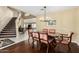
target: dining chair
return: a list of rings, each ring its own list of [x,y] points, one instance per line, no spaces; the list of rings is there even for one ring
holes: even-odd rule
[[[60,43],[62,40],[60,35],[59,35],[55,37],[56,43],[59,44],[60,44]]]
[[[37,42],[37,46],[38,48],[38,44],[40,47],[39,43],[40,45],[39,33],[40,32],[33,32],[31,33],[32,35],[33,42],[32,43],[33,46],[31,47],[34,47],[34,42]]]
[[[44,28],[46,29],[43,29],[44,34],[45,33],[48,33],[48,29]]]
[[[49,29],[48,33],[53,34],[57,33],[56,32],[56,30],[54,29]]]
[[[32,36],[31,33],[32,33],[32,29],[28,29],[28,42],[30,45],[30,40]]]
[[[47,46],[46,52],[48,53],[49,51],[49,47],[53,45],[54,38],[52,38],[50,39],[47,33],[39,33],[40,35],[40,42],[46,44]],[[54,51],[54,48],[53,49]]]
[[[65,35],[61,34],[61,37],[62,41],[61,39],[60,43],[68,46],[68,51],[69,53],[71,49],[70,44],[72,40],[72,37],[74,33],[72,32],[67,35]],[[63,36],[62,37],[62,35],[63,35]]]

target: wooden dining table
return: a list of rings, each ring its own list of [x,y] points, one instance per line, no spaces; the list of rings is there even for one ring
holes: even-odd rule
[[[65,34],[62,33],[59,33],[59,32],[54,33],[53,35],[52,33],[48,33],[47,31],[46,34],[48,34],[48,40],[54,40],[52,42],[54,47],[55,46],[56,47],[57,46],[57,43],[56,40],[59,40],[60,41],[60,40],[63,40],[63,37]],[[46,33],[41,31],[35,31],[39,33]],[[61,39],[58,38],[60,37]],[[56,44],[56,45],[55,45]]]
[[[53,49],[53,51],[55,51],[54,48],[57,46],[56,39],[54,39],[60,35],[58,33],[54,34],[52,34],[46,33],[48,35],[48,40],[47,41],[51,40],[52,41],[51,44],[52,42],[51,46]],[[44,33],[46,32],[39,32],[40,35],[40,33]]]
[[[64,39],[62,38],[66,35],[68,35],[63,33],[58,32],[54,33],[54,34],[46,32],[41,31],[37,31],[35,32],[43,33],[47,33],[49,38],[51,39],[60,40],[59,41]],[[61,39],[59,39],[59,38],[60,38]]]
[[[48,33],[48,35],[53,37],[57,37],[61,34],[60,33],[56,33],[54,34]]]

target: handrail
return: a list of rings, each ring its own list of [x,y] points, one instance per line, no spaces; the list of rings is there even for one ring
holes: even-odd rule
[[[9,9],[18,13],[17,18],[15,22],[16,26],[16,37],[18,38],[19,33],[18,32],[20,19],[22,15],[21,11],[11,7],[8,7]]]

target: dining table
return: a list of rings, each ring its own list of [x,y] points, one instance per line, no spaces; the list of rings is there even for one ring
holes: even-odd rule
[[[53,34],[54,33],[50,33],[41,31],[34,31],[36,32],[43,33],[47,33],[49,38],[50,36],[52,39],[52,37],[58,40],[57,38],[61,38],[62,41],[64,39],[62,38],[66,35],[68,35],[60,32],[57,32]]]
[[[58,43],[56,42],[59,41],[63,40],[64,35],[66,35],[66,34],[58,32],[54,33],[55,34],[46,32],[40,31],[34,31],[40,33],[44,33],[48,34],[48,40],[52,40],[53,46],[55,46],[54,49],[56,47]]]

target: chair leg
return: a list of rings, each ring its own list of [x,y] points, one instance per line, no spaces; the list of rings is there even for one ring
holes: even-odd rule
[[[32,48],[34,48],[34,39],[32,43]]]
[[[52,42],[51,45],[53,52],[55,52],[55,47],[56,47]]]
[[[47,51],[46,51],[48,54],[49,50],[49,44],[47,44]]]
[[[41,50],[41,42],[39,42],[39,50]]]
[[[71,52],[71,48],[69,43],[68,46],[68,52]]]
[[[28,43],[31,43],[29,42],[30,38],[30,35],[28,38]]]
[[[28,39],[28,45],[29,43],[29,37]]]
[[[37,40],[37,48],[39,46],[39,42]]]

